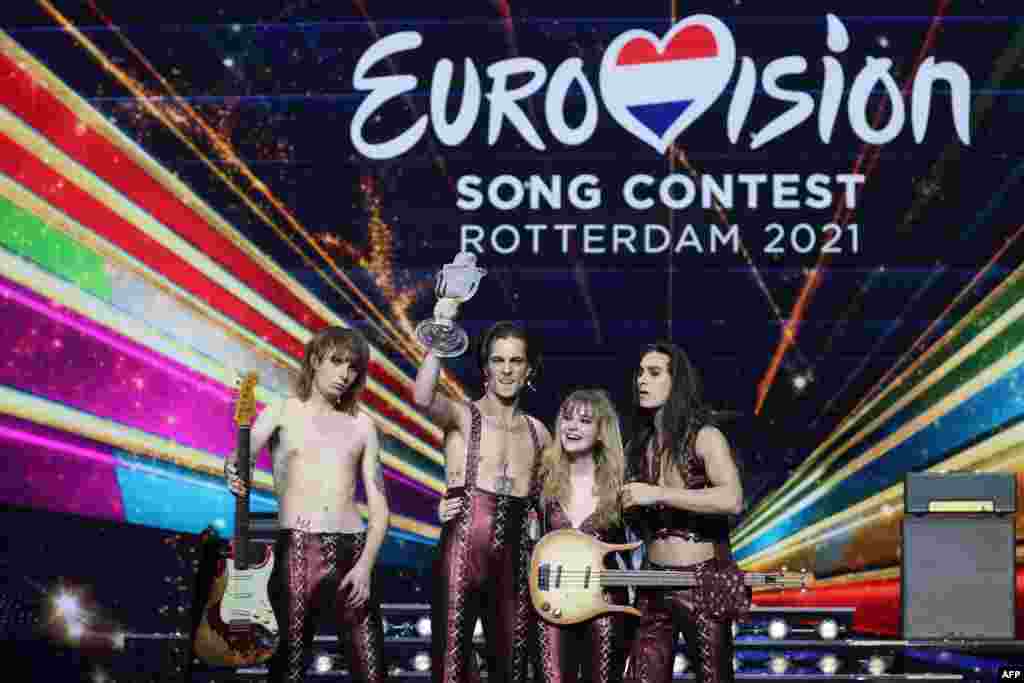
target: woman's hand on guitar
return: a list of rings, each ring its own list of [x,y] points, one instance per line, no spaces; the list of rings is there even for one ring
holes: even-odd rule
[[[442,523],[446,523],[455,517],[462,511],[463,499],[459,497],[457,498],[442,498],[438,507],[438,516]]]
[[[233,463],[229,461],[225,461],[225,478],[228,484],[229,489],[235,496],[243,496],[246,492],[246,488],[238,472],[237,466]]]
[[[625,485],[620,492],[620,500],[623,509],[629,509],[633,507],[639,507],[657,505],[661,500],[661,487],[643,483],[631,483]]]

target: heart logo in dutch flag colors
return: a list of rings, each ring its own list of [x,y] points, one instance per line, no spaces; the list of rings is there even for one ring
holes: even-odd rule
[[[677,23],[660,39],[648,31],[636,29],[623,33],[611,43],[603,56],[600,73],[602,98],[608,111],[619,124],[663,154],[681,132],[704,113],[723,91],[731,76],[735,62],[735,45],[731,32],[721,21],[711,15],[694,15]]]

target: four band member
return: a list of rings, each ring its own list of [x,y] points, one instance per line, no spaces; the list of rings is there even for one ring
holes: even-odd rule
[[[605,615],[568,628],[539,621],[528,598],[527,579],[531,511],[539,512],[542,532],[571,527],[612,543],[625,541],[625,522],[642,534],[646,552],[645,568],[700,571],[730,560],[727,517],[743,507],[740,479],[725,436],[711,423],[697,372],[679,347],[661,342],[646,349],[635,374],[634,403],[641,425],[624,458],[618,416],[605,391],[579,390],[563,401],[556,422],[554,443],[543,424],[519,409],[520,395],[539,369],[539,354],[521,325],[500,321],[481,338],[477,356],[484,379],[484,396],[475,402],[463,402],[437,392],[440,359],[429,351],[417,374],[414,399],[446,433],[446,495],[441,507],[442,533],[438,549],[432,605],[432,670],[435,683],[460,683],[480,680],[471,642],[478,616],[483,624],[491,678],[506,683],[526,683],[531,633],[540,632],[538,679],[553,683],[620,682],[627,653],[632,676],[643,683],[666,683],[672,679],[676,633],[681,630],[699,682],[733,681],[731,622],[713,618],[692,589],[641,588],[636,605],[643,613],[628,654],[622,640],[622,616]],[[331,327],[317,334],[307,346],[296,395],[266,408],[252,427],[251,453],[270,443],[281,518],[272,595],[283,636],[271,666],[272,681],[300,681],[315,614],[334,606],[348,660],[356,680],[373,682],[385,680],[379,600],[371,591],[371,573],[387,529],[389,514],[379,459],[376,428],[356,400],[366,380],[370,348],[359,332]],[[361,473],[367,493],[369,524],[365,529],[354,500],[356,480]],[[225,469],[232,492],[244,493],[233,463]],[[443,299],[446,317],[453,318],[458,305]],[[625,603],[625,595],[609,594],[609,599]]]

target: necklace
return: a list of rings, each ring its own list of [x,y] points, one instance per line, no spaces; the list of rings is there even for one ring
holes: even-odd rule
[[[508,476],[507,437],[502,439],[501,450],[499,456],[499,466],[501,469],[501,473],[496,479],[496,493],[504,495],[510,495],[514,487],[514,479]],[[503,430],[507,434],[512,433],[512,425],[504,423],[504,419],[499,421]],[[512,422],[517,418],[513,415]]]

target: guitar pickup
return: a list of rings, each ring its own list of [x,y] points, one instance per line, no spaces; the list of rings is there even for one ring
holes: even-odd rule
[[[584,582],[584,589],[589,589],[589,583],[591,576],[591,567],[587,566],[585,573]]]
[[[560,584],[562,573],[562,566],[560,565],[555,569],[552,583],[552,572],[550,564],[541,564],[538,569],[538,589],[543,591],[560,588]]]

